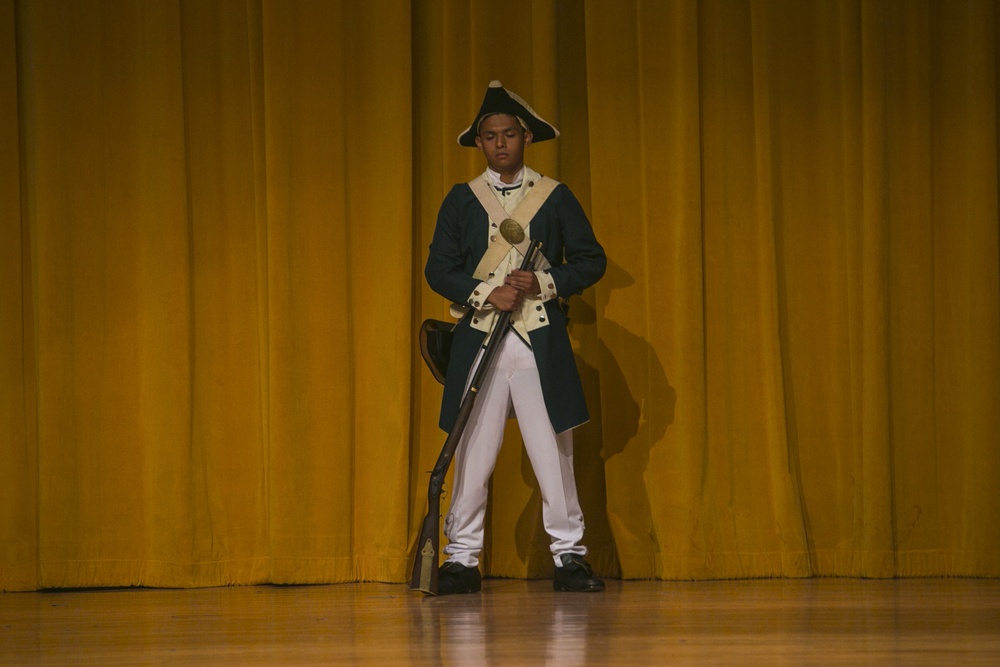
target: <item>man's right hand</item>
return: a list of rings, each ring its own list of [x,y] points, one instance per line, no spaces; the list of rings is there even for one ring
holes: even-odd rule
[[[500,311],[512,311],[519,308],[523,300],[524,296],[521,291],[509,285],[503,285],[494,289],[488,296],[486,301]]]

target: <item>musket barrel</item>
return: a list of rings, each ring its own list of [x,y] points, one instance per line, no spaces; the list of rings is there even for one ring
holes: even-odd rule
[[[504,337],[508,332],[512,311],[503,311],[497,318],[492,335],[486,346],[469,387],[463,398],[458,416],[442,448],[431,474],[428,490],[428,511],[423,520],[410,581],[410,589],[436,595],[438,588],[438,558],[440,542],[440,497],[445,477],[469,419],[480,388]],[[530,270],[542,245],[540,241],[533,241],[529,246],[520,267],[524,271]]]

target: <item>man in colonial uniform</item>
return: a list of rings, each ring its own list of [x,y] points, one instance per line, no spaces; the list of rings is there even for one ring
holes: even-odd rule
[[[488,482],[495,466],[507,417],[513,408],[542,496],[542,515],[555,565],[555,591],[600,591],[605,587],[585,560],[584,523],[574,479],[572,429],[589,419],[561,302],[595,283],[605,272],[606,258],[579,203],[567,187],[524,166],[523,152],[530,144],[558,137],[558,132],[523,100],[493,80],[473,123],[458,137],[459,145],[478,148],[486,158],[487,170],[471,182],[455,185],[442,202],[424,274],[431,288],[456,304],[452,312],[458,317],[445,384],[439,424],[447,432],[454,424],[469,380],[500,311],[511,311],[511,332],[504,336],[455,455],[454,487],[445,526],[448,557],[439,572],[439,594],[470,593],[482,589],[477,557],[482,549]],[[529,241],[542,241],[541,254],[532,272],[519,269]]]

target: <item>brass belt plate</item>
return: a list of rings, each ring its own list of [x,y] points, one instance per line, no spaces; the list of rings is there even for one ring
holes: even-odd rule
[[[500,225],[500,230],[501,234],[506,241],[512,245],[516,245],[522,242],[525,238],[524,229],[513,219],[507,217]]]

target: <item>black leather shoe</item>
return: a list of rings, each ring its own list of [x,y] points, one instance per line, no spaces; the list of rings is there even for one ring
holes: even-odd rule
[[[560,558],[563,566],[555,568],[554,591],[581,592],[599,592],[605,589],[604,581],[596,577],[591,567],[581,555],[575,554],[563,554]]]
[[[469,568],[456,562],[447,561],[439,568],[438,590],[437,595],[445,595],[480,592],[481,588],[481,575],[478,567]]]

